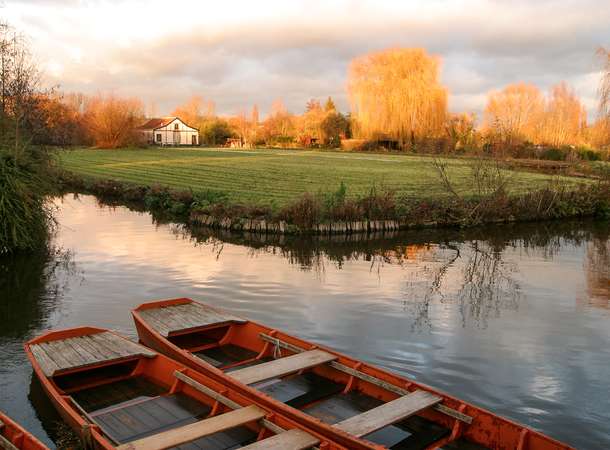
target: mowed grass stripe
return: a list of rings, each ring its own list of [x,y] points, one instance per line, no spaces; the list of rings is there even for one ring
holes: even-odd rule
[[[229,197],[236,200],[242,197],[250,199],[259,197],[274,198],[280,200],[286,200],[291,198],[291,192],[281,192],[276,190],[270,189],[270,186],[262,185],[257,189],[251,187],[248,191],[237,189],[228,180],[226,184],[218,183],[214,183],[214,189],[223,191],[227,193]],[[147,179],[136,173],[128,171],[118,171],[109,176],[105,171],[95,167],[90,167],[92,168],[84,169],[79,173],[97,178],[104,178],[130,182],[142,185],[142,184],[151,185],[158,182],[154,179]],[[169,177],[165,176],[163,184],[176,188],[191,189],[193,185],[193,180],[188,178],[184,179],[179,177]]]
[[[281,204],[292,200],[306,192],[312,193],[334,191],[338,188],[341,182],[345,183],[351,196],[367,194],[373,186],[392,189],[400,194],[421,199],[445,195],[432,164],[432,158],[407,155],[368,155],[353,153],[277,150],[158,149],[130,150],[104,150],[82,149],[64,152],[60,157],[60,162],[66,169],[89,177],[115,179],[145,185],[159,184],[181,189],[191,189],[196,192],[211,189],[225,192],[231,201],[264,204],[273,202]],[[465,160],[446,159],[448,171],[460,192],[472,193],[470,162]],[[513,191],[525,191],[545,186],[552,177],[546,175],[511,171]]]

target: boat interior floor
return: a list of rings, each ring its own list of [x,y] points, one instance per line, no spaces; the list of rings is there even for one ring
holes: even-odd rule
[[[310,372],[281,379],[270,380],[252,385],[257,389],[274,398],[309,414],[329,424],[334,424],[367,411],[382,404],[381,401],[356,391],[343,394],[344,386]],[[432,443],[447,435],[450,430],[418,416],[413,416],[398,423],[383,428],[366,436],[367,440],[384,445],[392,449],[423,449]]]
[[[74,400],[89,413],[90,417],[96,422],[108,437],[117,444],[122,444],[196,422],[206,418],[212,408],[180,393],[162,395],[158,387],[140,378],[133,378],[81,391],[73,396]],[[177,447],[186,450],[205,449],[224,450],[238,448],[256,441],[257,434],[248,428],[241,426],[207,436]]]
[[[446,445],[440,448],[443,450],[490,450],[486,447],[484,447],[474,443],[469,442],[463,439],[459,439]]]
[[[312,372],[305,372],[301,374],[268,380],[251,385],[256,389],[288,405],[301,410],[330,424],[334,424],[367,411],[382,404],[379,400],[359,392],[343,393],[345,386],[319,376]],[[365,436],[366,439],[395,450],[422,449],[450,434],[450,430],[424,418],[416,415]],[[216,367],[229,372],[274,360],[270,357],[255,359],[257,352],[232,344],[227,344],[192,353]],[[448,450],[485,450],[485,448],[461,439],[442,448]]]
[[[245,364],[239,364],[249,361],[248,365],[260,364],[272,360],[269,358],[262,358],[258,360],[251,361],[258,355],[258,353],[242,347],[231,344],[221,345],[193,353],[194,355],[216,367],[223,369],[235,365],[239,365],[239,369],[245,367]]]

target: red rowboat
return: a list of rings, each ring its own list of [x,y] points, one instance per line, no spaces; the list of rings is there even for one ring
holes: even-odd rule
[[[31,434],[1,411],[0,412],[0,448],[11,450],[19,449],[20,450],[49,450],[47,446],[42,443]]]
[[[571,447],[523,425],[511,421],[427,386],[285,333],[186,298],[144,303],[132,311],[140,342],[159,351],[209,377],[226,384],[263,407],[276,411],[331,439],[353,448],[384,449],[421,448],[519,450],[565,450]],[[346,434],[353,440],[351,444],[344,439]]]
[[[303,449],[318,446],[325,449],[346,449],[291,420],[253,403],[250,399],[221,383],[185,367],[181,364],[108,330],[88,327],[82,327],[47,333],[26,343],[25,348],[35,372],[48,396],[65,421],[80,435],[86,447],[100,449],[149,450],[173,448],[188,449],[231,449],[241,447],[251,450],[280,448]]]

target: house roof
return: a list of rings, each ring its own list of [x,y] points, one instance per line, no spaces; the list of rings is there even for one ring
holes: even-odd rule
[[[152,130],[163,127],[169,124],[178,117],[174,117],[168,116],[169,117],[156,118],[152,118],[142,125],[136,128],[142,130]]]
[[[178,120],[188,127],[198,131],[198,128],[192,126],[188,124],[178,117],[176,116],[165,116],[167,117],[156,118],[152,118],[142,125],[136,128],[136,130],[155,130],[166,126],[172,122],[177,119]]]

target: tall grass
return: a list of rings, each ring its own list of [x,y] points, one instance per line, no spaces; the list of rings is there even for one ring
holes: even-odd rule
[[[12,150],[0,149],[0,255],[24,251],[30,251],[40,248],[46,243],[52,220],[51,210],[45,201],[45,195],[48,187],[46,182],[43,168],[46,164],[43,157],[26,149],[19,152]]]

